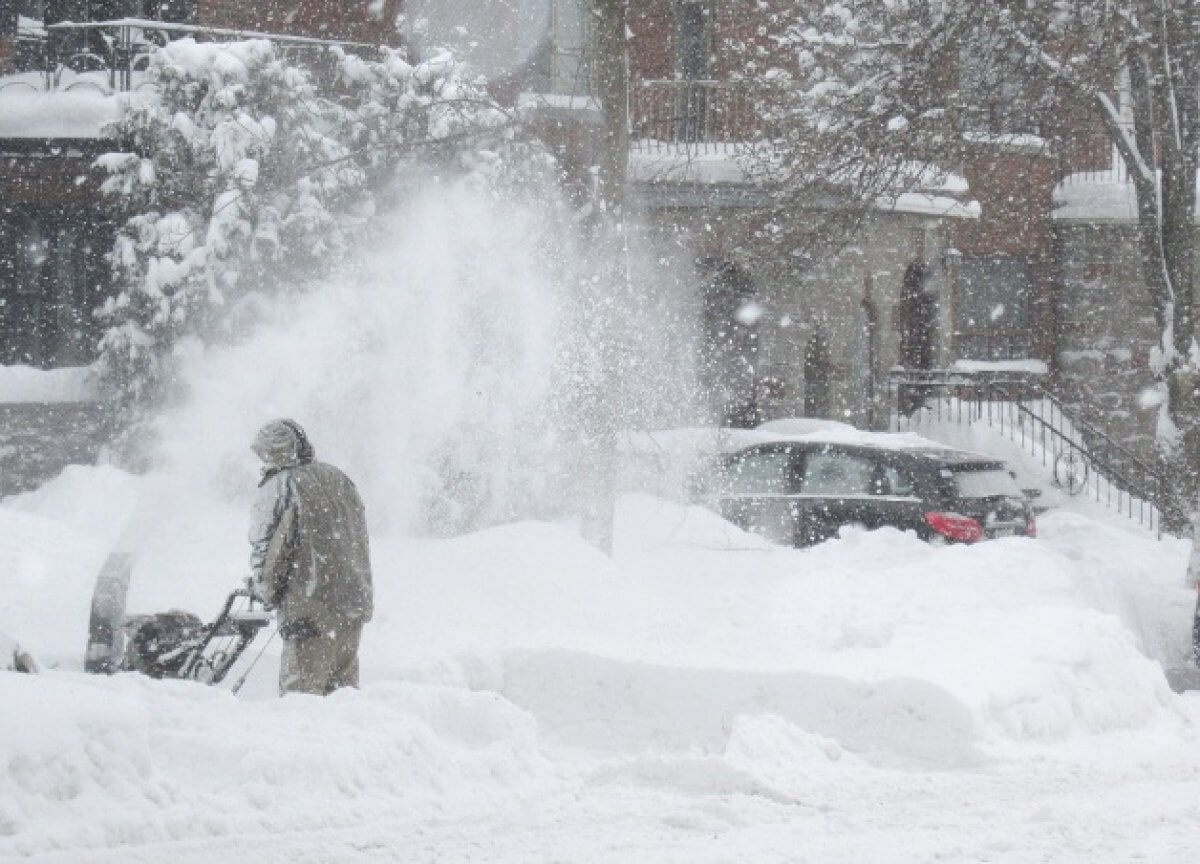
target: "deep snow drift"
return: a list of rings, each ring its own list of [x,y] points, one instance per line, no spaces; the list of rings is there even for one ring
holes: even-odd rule
[[[429,502],[457,473],[534,504],[572,488],[543,461],[560,434],[546,406],[565,299],[536,252],[545,227],[516,211],[499,220],[486,203],[453,194],[420,204],[392,249],[368,259],[356,279],[279,313],[241,348],[196,350],[189,364],[190,398],[162,421],[157,469],[139,478],[110,467],[73,468],[38,491],[0,502],[0,633],[20,641],[49,668],[39,676],[0,673],[0,858],[66,862],[461,861],[1193,861],[1200,852],[1200,705],[1169,688],[1162,669],[1184,662],[1193,595],[1182,584],[1187,548],[1104,518],[1062,510],[1042,517],[1040,539],[1011,538],[970,547],[935,547],[895,531],[853,532],[809,550],[777,548],[702,511],[642,493],[622,497],[612,560],[585,545],[569,523],[532,513],[448,540],[413,535]],[[92,580],[119,537],[138,550],[130,606],[139,612],[181,606],[208,617],[245,573],[247,510],[256,475],[247,442],[257,423],[289,413],[308,425],[318,452],[360,479],[372,521],[378,614],[363,635],[363,689],[323,698],[274,698],[277,646],[269,646],[242,692],[123,675],[104,679],[80,673]]]
[[[1185,860],[1200,849],[1194,803],[1200,784],[1197,700],[1170,692],[1159,664],[1186,644],[1189,593],[1178,584],[1186,549],[1066,512],[1044,517],[1042,540],[1007,539],[971,547],[934,547],[895,531],[855,532],[807,551],[774,548],[706,514],[642,495],[623,499],[615,561],[596,554],[563,526],[529,521],[449,540],[378,539],[379,616],[365,631],[362,692],[272,699],[275,657],[270,651],[241,696],[186,683],[86,676],[70,670],[81,654],[87,610],[66,598],[87,594],[102,536],[82,497],[115,500],[140,483],[101,469],[82,469],[0,513],[0,546],[18,586],[0,624],[61,666],[41,676],[0,675],[0,855],[65,861],[454,860],[982,860]]]

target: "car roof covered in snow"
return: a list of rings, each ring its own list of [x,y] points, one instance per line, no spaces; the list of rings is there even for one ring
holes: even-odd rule
[[[729,453],[738,452],[751,446],[781,442],[788,442],[819,446],[825,445],[867,450],[886,450],[912,457],[954,464],[1004,463],[1000,457],[962,450],[910,433],[887,432],[863,430],[837,421],[818,421],[807,418],[771,421],[753,430],[727,430],[738,433],[731,438],[739,443],[724,452]],[[807,427],[811,431],[801,431]]]
[[[726,452],[728,456],[754,446],[776,443],[794,443],[816,448],[827,447],[837,447],[852,451],[887,451],[908,457],[955,465],[988,463],[1000,465],[1004,461],[1001,457],[961,450],[906,434],[877,432],[865,434],[871,437],[855,436],[832,436],[820,434],[793,436],[774,436],[767,440],[756,441]]]
[[[1001,457],[960,450],[911,433],[884,432],[863,430],[841,422],[808,418],[789,418],[766,422],[755,429],[739,429],[723,427],[691,427],[630,434],[623,445],[632,451],[687,449],[696,454],[715,456],[728,456],[752,447],[776,443],[794,443],[892,451],[907,456],[957,464],[1004,463]]]

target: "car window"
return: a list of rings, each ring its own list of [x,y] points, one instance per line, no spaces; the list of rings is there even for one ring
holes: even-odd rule
[[[1008,470],[991,466],[957,466],[951,469],[953,482],[956,493],[962,498],[982,498],[998,496],[1021,497],[1023,494],[1016,480]]]
[[[871,481],[875,475],[875,463],[870,458],[833,451],[809,453],[806,458],[801,489],[805,494],[824,495],[845,495],[872,494],[879,486]]]
[[[739,455],[728,463],[725,471],[727,492],[737,494],[785,493],[793,491],[791,482],[793,454],[790,450],[762,450]]]
[[[883,473],[883,488],[879,490],[880,494],[896,496],[910,496],[914,494],[914,485],[910,476],[892,466],[884,466]]]

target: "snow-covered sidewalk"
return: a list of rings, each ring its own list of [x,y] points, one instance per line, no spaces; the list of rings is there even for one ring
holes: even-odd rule
[[[363,641],[364,689],[330,697],[273,699],[274,656],[270,649],[240,696],[188,683],[80,674],[90,582],[121,522],[160,482],[94,467],[72,470],[50,486],[0,506],[0,560],[9,576],[0,627],[57,667],[38,677],[0,673],[0,859],[113,862],[304,861],[1192,861],[1200,851],[1200,697],[1172,693],[1161,669],[1183,662],[1193,597],[1183,586],[1184,545],[1066,511],[1045,515],[1040,540],[1011,539],[965,547],[934,547],[894,531],[855,532],[807,551],[771,547],[704,512],[637,495],[622,501],[615,561],[593,552],[565,527],[540,522],[510,525],[451,540],[377,539],[378,612]],[[243,550],[216,540],[241,527],[241,510],[213,508],[190,523],[163,512],[135,576],[134,608],[186,607],[211,615]]]

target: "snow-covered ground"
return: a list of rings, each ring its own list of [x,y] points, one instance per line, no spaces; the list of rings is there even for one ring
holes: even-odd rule
[[[346,281],[297,302],[289,296],[252,338],[233,348],[181,346],[189,396],[160,421],[154,471],[137,477],[110,466],[74,467],[37,491],[0,501],[0,643],[17,640],[43,664],[39,676],[0,672],[0,859],[75,862],[677,862],[1194,861],[1200,849],[1200,697],[1173,692],[1164,673],[1185,663],[1194,594],[1183,585],[1187,549],[1099,510],[1060,509],[1041,517],[1039,539],[1011,538],[968,547],[933,547],[896,531],[854,532],[806,551],[772,546],[705,512],[666,500],[683,472],[657,471],[664,495],[626,494],[619,503],[615,557],[598,554],[568,525],[525,518],[451,539],[415,539],[411,528],[443,457],[476,458],[481,473],[513,499],[536,480],[572,490],[535,460],[554,420],[545,410],[553,349],[572,339],[543,249],[561,248],[544,222],[504,201],[480,201],[442,189],[401,216],[379,254],[366,257]],[[246,573],[248,508],[257,476],[247,444],[257,424],[280,414],[305,422],[318,452],[358,479],[372,523],[377,613],[363,635],[363,688],[323,698],[274,696],[279,642],[270,642],[243,690],[81,672],[93,579],[115,545],[135,550],[131,612],[184,608],[209,618]],[[630,439],[634,480],[695,449],[695,434]],[[647,326],[645,344],[663,357],[666,331]],[[764,434],[815,434],[792,423]],[[263,646],[253,645],[235,679]]]
[[[80,673],[91,579],[127,515],[155,494],[155,478],[132,478],[111,468],[75,468],[40,491],[0,506],[0,561],[7,576],[0,626],[52,667],[42,675],[0,675],[0,859],[113,862],[204,861],[1191,861],[1200,851],[1200,698],[1170,691],[1162,667],[1179,665],[1187,642],[1191,595],[1182,585],[1185,546],[1067,511],[1044,515],[1039,538],[937,548],[895,531],[855,532],[807,551],[772,547],[702,511],[632,494],[620,504],[616,557],[595,553],[564,526],[526,521],[444,541],[379,537],[374,545],[379,613],[363,639],[364,688],[323,699],[272,696],[276,655],[271,645],[242,693],[126,675],[103,679]],[[212,611],[233,581],[224,549],[209,542],[243,515],[212,508],[198,531],[184,525],[146,547],[156,569],[134,606]]]

